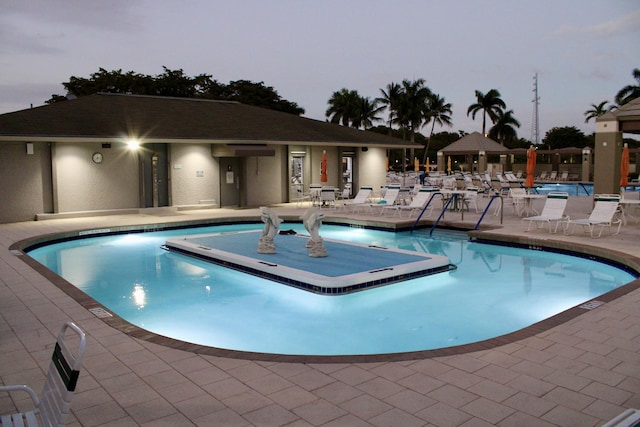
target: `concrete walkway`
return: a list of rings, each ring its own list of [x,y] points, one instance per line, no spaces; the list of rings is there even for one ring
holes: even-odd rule
[[[400,361],[309,363],[250,360],[197,353],[169,347],[135,337],[109,325],[23,261],[19,252],[8,250],[15,242],[41,235],[87,229],[206,220],[214,218],[258,218],[257,209],[215,209],[162,213],[162,209],[141,214],[111,215],[0,225],[0,380],[2,384],[28,383],[40,392],[57,331],[62,323],[72,319],[88,333],[88,347],[68,425],[97,426],[115,425],[188,426],[597,426],[628,408],[640,406],[640,281],[632,282],[625,291],[604,299],[606,303],[592,310],[585,310],[566,322],[505,344],[461,354],[423,357]],[[593,240],[577,229],[575,236],[552,235],[545,231],[524,232],[523,222],[506,207],[502,225],[499,216],[489,215],[482,224],[497,227],[480,234],[542,246],[570,248],[611,257],[640,269],[640,225],[631,220],[618,235]],[[327,216],[357,222],[372,221],[388,224],[406,224],[412,221],[342,213],[326,209]],[[588,216],[591,200],[583,197],[569,200],[569,214],[575,218]],[[305,210],[290,204],[272,207],[282,217],[296,218]],[[15,400],[0,395],[0,414],[27,403],[21,396]],[[460,212],[449,212],[444,218],[449,225],[462,223]],[[474,224],[479,214],[465,212],[465,224]]]

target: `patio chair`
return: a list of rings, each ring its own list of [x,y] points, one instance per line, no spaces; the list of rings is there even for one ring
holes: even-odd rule
[[[320,198],[320,207],[329,207],[336,208],[336,199],[335,188],[331,186],[321,187]]]
[[[300,185],[293,185],[291,188],[291,192],[292,200],[296,202],[296,207],[300,207],[306,202],[311,202],[311,195],[304,193],[303,187],[300,183]]]
[[[561,173],[560,180],[561,181],[568,181],[569,173],[568,171],[564,171]]]
[[[540,175],[535,179],[539,180],[546,180],[548,177],[547,171],[542,171]]]
[[[529,221],[529,225],[526,231],[530,231],[533,224],[536,224],[539,229],[547,223],[550,233],[556,233],[561,223],[564,223],[568,222],[570,218],[564,214],[568,198],[568,193],[564,192],[549,192],[542,211],[540,215],[523,218],[523,221]],[[555,227],[552,231],[552,226],[555,222]]]
[[[554,181],[558,180],[557,179],[558,173],[557,171],[552,171],[549,177],[549,180]]]
[[[475,207],[474,208],[476,213],[480,213],[480,209],[477,202],[478,196],[479,188],[471,186],[465,189],[463,200],[463,204],[470,210],[471,206]]]
[[[86,340],[84,332],[72,322],[66,322],[58,334],[56,343],[43,390],[40,397],[29,387],[25,385],[16,385],[0,386],[0,391],[10,392],[19,391],[26,392],[30,397],[35,407],[32,411],[0,416],[0,420],[3,427],[12,426],[60,426],[64,425],[70,410],[70,402],[74,393],[86,346]],[[79,338],[77,353],[74,356],[65,339],[66,329],[71,329]]]
[[[361,186],[359,190],[354,199],[347,201],[343,202],[342,206],[345,211],[348,211],[348,208],[352,208],[352,213],[354,213],[358,207],[364,207],[368,205],[368,202],[372,194],[373,190],[373,186]]]
[[[403,211],[407,211],[409,219],[413,213],[423,209],[434,193],[440,190],[436,187],[423,187],[413,199],[409,205],[401,205],[397,204],[388,206],[387,204],[382,207],[382,214],[388,211],[394,211],[394,216],[396,213],[401,217]],[[431,204],[427,210],[427,216],[431,213],[433,207]]]
[[[617,235],[620,231],[622,220],[615,217],[619,209],[619,204],[621,199],[619,195],[609,194],[603,194],[594,196],[595,204],[589,218],[572,220],[568,222],[565,234],[573,234],[576,225],[581,225],[586,233],[587,228],[592,238],[600,238],[605,227],[608,227],[612,235]],[[600,228],[599,233],[594,237],[594,231],[598,225]],[[617,224],[617,230],[613,233],[612,227]]]

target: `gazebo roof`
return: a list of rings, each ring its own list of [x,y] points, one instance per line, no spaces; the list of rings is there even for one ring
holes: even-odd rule
[[[281,145],[298,144],[305,145],[401,148],[419,148],[420,144],[415,144],[382,134],[361,130],[231,101],[221,101],[197,99],[99,93],[35,108],[0,115],[0,141],[81,141],[99,140],[105,142],[130,138],[140,138],[147,142],[173,143],[196,142],[231,144],[272,144]]]
[[[478,132],[474,132],[463,137],[457,141],[440,150],[438,150],[447,155],[468,154],[474,154],[483,151],[488,154],[505,154],[509,152],[509,149],[489,138],[484,136]]]

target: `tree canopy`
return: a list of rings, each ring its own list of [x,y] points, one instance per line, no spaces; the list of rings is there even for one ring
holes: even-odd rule
[[[552,149],[556,149],[572,147],[583,148],[591,145],[591,138],[588,137],[581,131],[574,126],[569,127],[555,127],[548,131],[542,141],[542,144],[547,145]]]
[[[163,73],[153,76],[137,73],[132,71],[124,72],[120,69],[111,71],[101,68],[88,78],[71,76],[68,82],[62,83],[68,94],[77,97],[84,96],[100,92],[160,96],[229,100],[298,115],[304,114],[305,110],[296,103],[282,99],[274,88],[266,85],[262,82],[257,83],[246,80],[232,81],[227,85],[212,79],[212,75],[202,74],[191,77],[186,75],[182,69],[171,70],[163,66]],[[68,100],[65,96],[54,94],[46,103],[53,103]]]

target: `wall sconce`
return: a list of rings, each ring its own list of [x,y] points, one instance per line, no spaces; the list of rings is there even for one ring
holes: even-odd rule
[[[479,150],[479,155],[480,157],[484,157],[486,154],[486,152],[482,150],[480,152]]]
[[[34,155],[34,144],[30,142],[27,142],[26,145],[26,151],[27,155]]]

